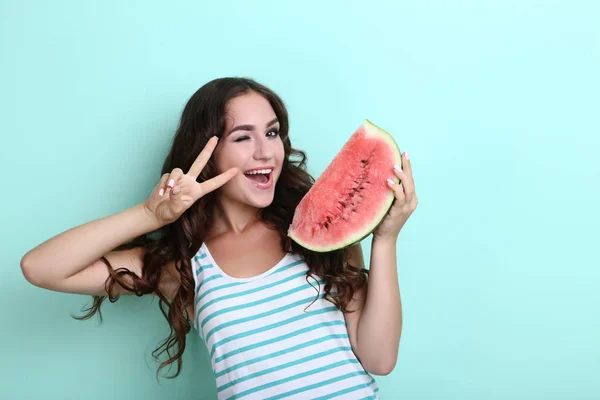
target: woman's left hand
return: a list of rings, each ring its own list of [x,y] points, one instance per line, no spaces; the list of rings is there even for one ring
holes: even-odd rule
[[[401,229],[417,206],[418,200],[415,191],[415,186],[411,166],[407,152],[402,154],[402,169],[394,167],[393,169],[395,174],[400,180],[400,185],[389,178],[387,182],[388,187],[394,192],[395,198],[392,206],[384,219],[375,231],[373,232],[374,238],[383,238],[396,240]]]

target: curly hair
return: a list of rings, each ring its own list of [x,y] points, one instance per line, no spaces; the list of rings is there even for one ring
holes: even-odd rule
[[[234,97],[250,92],[255,92],[265,97],[272,107],[280,123],[280,136],[283,142],[285,156],[281,174],[276,186],[273,203],[259,212],[259,218],[280,234],[282,250],[302,255],[309,268],[307,276],[320,276],[326,281],[323,289],[326,298],[342,311],[349,312],[347,307],[355,292],[367,282],[368,270],[349,265],[347,250],[342,249],[325,253],[318,253],[307,250],[289,239],[287,233],[296,206],[314,183],[314,179],[306,170],[306,153],[293,148],[289,136],[289,124],[287,110],[281,98],[271,90],[250,78],[227,77],[210,81],[195,92],[185,106],[170,150],[164,162],[161,174],[167,173],[178,167],[186,172],[212,136],[222,137],[225,127],[226,103]],[[91,318],[95,313],[102,320],[101,306],[106,298],[115,303],[120,296],[113,294],[115,283],[138,296],[154,293],[158,296],[160,310],[170,325],[170,334],[152,354],[158,362],[163,353],[167,353],[167,359],[161,363],[157,371],[157,376],[164,367],[176,362],[176,372],[166,378],[176,378],[181,370],[187,335],[191,329],[191,324],[187,311],[194,301],[195,291],[191,262],[211,228],[217,196],[213,192],[201,198],[181,215],[179,219],[155,232],[148,233],[120,246],[115,251],[142,246],[144,251],[142,275],[138,276],[126,268],[114,269],[106,258],[101,258],[110,272],[105,286],[108,296],[93,296],[93,303],[88,307],[83,308],[85,315],[73,317],[81,320]],[[172,298],[167,298],[158,286],[167,263],[173,263],[180,275],[180,285]],[[213,162],[209,160],[198,179],[200,183],[215,176],[216,170]]]

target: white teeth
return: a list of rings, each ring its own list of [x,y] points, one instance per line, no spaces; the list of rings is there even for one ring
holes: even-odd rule
[[[244,173],[248,175],[255,174],[268,174],[272,172],[272,169],[263,169],[261,170],[255,170]]]

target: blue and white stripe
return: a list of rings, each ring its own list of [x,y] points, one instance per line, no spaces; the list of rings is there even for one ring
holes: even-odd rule
[[[324,281],[306,276],[307,266],[300,257],[288,254],[276,265],[264,274],[248,279],[239,279],[231,277],[221,270],[204,244],[203,244],[193,261],[196,290],[194,323],[208,350],[213,368],[219,399],[305,399],[310,398],[333,399],[379,399],[379,390],[375,381],[363,368],[351,349],[343,314],[323,297]]]

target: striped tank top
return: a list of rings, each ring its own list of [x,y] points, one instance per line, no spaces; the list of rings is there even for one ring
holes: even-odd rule
[[[218,400],[289,399],[379,399],[379,389],[374,379],[364,369],[352,351],[343,314],[323,297],[324,281],[306,276],[308,266],[298,255],[286,254],[273,268],[253,278],[234,278],[223,272],[212,257],[204,243],[192,261],[196,289],[194,326],[207,348],[216,380]]]

